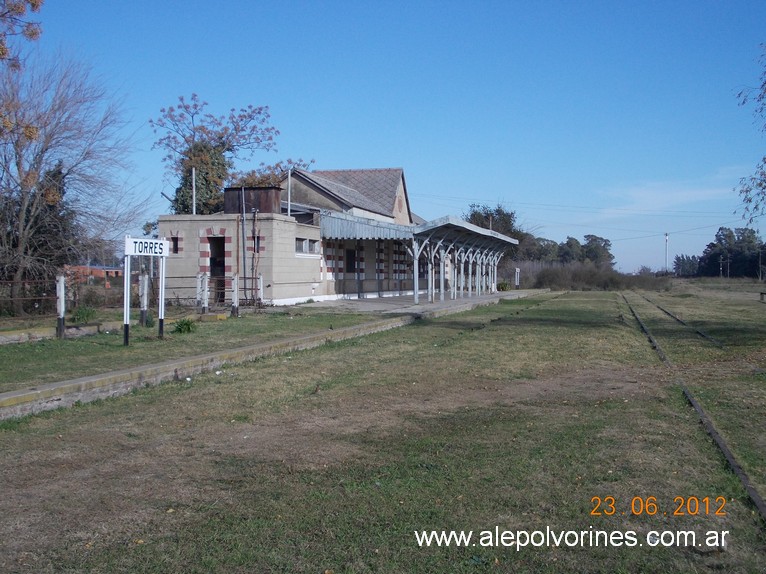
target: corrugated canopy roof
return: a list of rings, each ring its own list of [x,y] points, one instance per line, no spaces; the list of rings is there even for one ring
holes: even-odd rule
[[[400,224],[359,217],[339,212],[322,210],[320,221],[320,233],[323,238],[334,239],[383,239],[410,240],[413,236],[414,226]]]
[[[466,248],[489,249],[496,251],[505,251],[508,247],[518,244],[518,240],[474,225],[453,216],[447,216],[419,225],[405,225],[375,220],[327,210],[322,210],[320,223],[321,237],[329,239],[393,239],[405,241],[415,238],[421,241],[440,241],[448,246],[453,245]]]

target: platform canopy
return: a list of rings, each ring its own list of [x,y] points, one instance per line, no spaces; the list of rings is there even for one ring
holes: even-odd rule
[[[365,240],[388,239],[405,241],[412,239],[415,226],[401,224],[356,216],[345,213],[327,210],[322,210],[320,220],[320,233],[322,238],[331,239]]]
[[[504,251],[514,245],[518,245],[518,240],[472,224],[453,216],[446,216],[413,227],[413,235],[424,240],[446,242],[455,245],[474,248]]]
[[[416,237],[422,240],[443,241],[466,246],[506,250],[510,246],[518,244],[518,240],[469,223],[454,216],[447,216],[418,225],[407,225],[356,216],[340,212],[322,210],[320,223],[321,237],[329,239],[356,239],[361,240],[384,239],[411,240]]]
[[[444,299],[445,264],[448,259],[452,259],[452,298],[457,298],[458,269],[460,269],[461,297],[465,284],[465,274],[467,269],[468,280],[467,284],[469,298],[475,284],[475,292],[479,294],[484,290],[493,290],[496,284],[497,264],[508,248],[518,244],[518,240],[472,224],[453,216],[447,216],[417,225],[406,225],[357,216],[323,209],[320,220],[320,231],[322,238],[344,240],[397,240],[404,243],[413,259],[414,302],[418,304],[419,292],[418,282],[419,274],[419,260],[424,254],[428,267],[428,299],[433,302],[435,293],[434,274],[434,264],[437,259],[440,266],[440,298]]]

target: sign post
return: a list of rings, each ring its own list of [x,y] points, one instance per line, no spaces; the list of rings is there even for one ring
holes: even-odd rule
[[[165,259],[170,251],[170,246],[168,241],[164,239],[143,239],[126,236],[125,241],[124,276],[124,346],[129,345],[130,311],[131,294],[130,289],[130,257],[136,255],[155,257],[160,257],[160,275],[158,320],[159,324],[159,338],[162,339],[164,334],[164,313],[165,307],[164,303],[165,289]]]

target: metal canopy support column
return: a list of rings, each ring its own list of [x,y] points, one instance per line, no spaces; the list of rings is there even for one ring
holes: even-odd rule
[[[472,271],[473,263],[475,256],[473,249],[470,249],[468,255],[467,275],[468,291],[468,298],[472,298],[472,285],[473,287]]]
[[[440,300],[442,303],[445,299],[444,295],[445,287],[445,275],[446,271],[445,258],[445,250],[443,245],[439,248],[440,272]]]
[[[485,286],[484,284],[485,293],[491,293],[490,265],[490,252],[486,252],[484,259],[484,280]]]
[[[482,253],[480,260],[481,264],[480,283],[480,294],[482,295],[486,294],[486,253]]]
[[[379,256],[379,251],[383,251],[383,242],[377,239],[375,242],[375,275],[377,283],[378,294],[379,298],[383,296],[382,284],[383,282],[383,275],[382,271],[380,267]]]
[[[496,293],[498,289],[495,289],[495,256],[494,251],[489,259],[489,293]]]
[[[413,281],[414,301],[415,305],[419,303],[419,267],[418,262],[420,250],[418,240],[413,237],[412,244],[413,268]]]
[[[431,249],[427,249],[427,301],[431,303],[435,300],[433,295],[434,291],[433,262],[433,253]]]
[[[413,236],[412,239],[412,247],[407,249],[410,254],[413,258],[413,280],[414,302],[415,304],[419,304],[419,258],[428,240],[422,243],[420,241],[417,237]]]
[[[450,296],[451,300],[456,300],[457,296],[457,265],[458,259],[457,250],[453,249],[452,253],[451,266],[451,274],[450,278],[451,288],[451,292]]]
[[[476,296],[480,296],[481,292],[480,288],[481,286],[480,282],[481,274],[481,255],[478,251],[475,257],[474,282],[474,291]]]
[[[476,262],[475,285],[475,291],[477,296],[481,296],[481,254],[479,253],[476,258]]]
[[[493,258],[493,263],[492,267],[493,271],[493,292],[497,293],[498,289],[497,288],[497,280],[498,266],[501,255],[500,253],[495,253],[495,255]]]

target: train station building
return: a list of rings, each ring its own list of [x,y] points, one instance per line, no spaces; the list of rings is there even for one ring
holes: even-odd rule
[[[496,291],[498,262],[509,247],[518,244],[517,240],[471,224],[453,215],[426,222],[412,213],[402,168],[317,171],[291,170],[277,187],[224,189],[224,212],[208,215],[168,215],[159,217],[159,234],[170,242],[171,252],[166,264],[168,300],[189,304],[199,303],[201,285],[207,285],[211,306],[229,304],[235,296],[244,302],[280,305],[332,299],[413,295],[415,303],[467,297]]]

